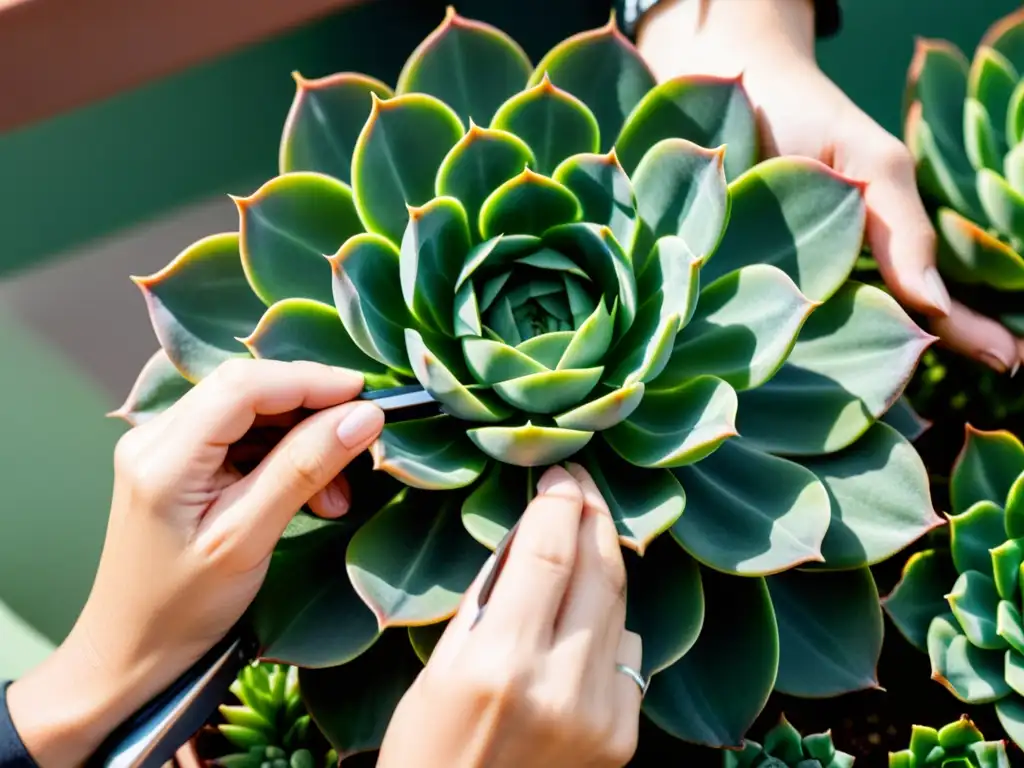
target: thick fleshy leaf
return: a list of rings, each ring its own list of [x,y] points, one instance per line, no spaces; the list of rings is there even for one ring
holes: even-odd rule
[[[821,545],[830,521],[828,494],[823,484],[808,470],[790,461],[759,452],[739,438],[726,442],[714,454],[695,464],[674,471],[687,494],[687,509],[670,529],[676,540],[701,563],[727,573],[749,576],[772,574],[805,563],[821,561]]]
[[[276,303],[268,309],[250,336],[242,341],[255,358],[285,361],[311,361],[342,368],[347,368],[371,375],[387,374],[387,367],[364,354],[349,336],[341,322],[337,311],[333,306],[307,299],[288,299]]]
[[[940,148],[940,142],[947,142],[949,138],[937,138],[935,133],[944,134],[943,128],[927,121],[923,116],[927,111],[921,102],[913,102],[907,113],[904,132],[906,143],[916,161],[918,186],[931,198],[942,204],[950,205],[980,220],[985,218],[976,188],[976,174],[962,147],[947,145]]]
[[[163,349],[179,371],[189,380],[198,381],[219,365],[232,357],[247,357],[248,353],[237,338],[251,332],[266,308],[249,286],[239,255],[239,236],[233,232],[204,237],[183,251],[165,267],[153,275],[133,278],[144,296],[153,329]]]
[[[592,366],[602,361],[611,343],[614,329],[614,318],[607,310],[603,299],[593,312],[576,330],[573,337],[559,361],[557,366],[559,370]]]
[[[465,338],[462,343],[467,365],[473,377],[478,383],[489,386],[499,382],[545,371],[546,367],[521,351],[502,342],[484,338]]]
[[[793,570],[770,577],[767,582],[778,624],[780,652],[779,670],[774,689],[780,692],[800,697],[823,698],[878,687],[877,668],[883,640],[883,618],[876,585],[868,567],[830,573],[821,573]]]
[[[986,31],[980,43],[978,48],[990,48],[1000,54],[1018,71],[1024,70],[1024,11],[1016,10],[1003,16],[993,23]]]
[[[241,262],[253,291],[268,305],[280,300],[297,297],[309,298],[328,303],[332,301],[330,269],[325,257],[335,253],[346,240],[363,229],[356,212],[351,189],[345,184],[329,176],[312,172],[294,172],[271,179],[248,198],[234,198],[240,217],[240,242]]]
[[[989,115],[983,104],[976,99],[968,98],[965,104],[964,120],[965,146],[971,165],[977,169],[986,168],[1001,171],[1002,167],[1002,156],[996,133]]]
[[[1018,593],[1020,582],[1020,568],[1024,560],[1024,543],[1019,539],[1011,539],[990,550],[992,561],[993,578],[999,596],[1004,600],[1013,600]]]
[[[1005,509],[1007,534],[1014,539],[1024,538],[1024,470],[1008,492]]]
[[[523,342],[515,347],[518,351],[527,355],[547,368],[555,369],[575,335],[573,331],[560,331],[541,334]]]
[[[723,164],[724,148],[706,149],[684,139],[670,138],[656,143],[645,155],[632,176],[640,225],[635,241],[621,241],[625,247],[630,248],[636,271],[643,285],[643,274],[649,264],[649,251],[655,241],[667,235],[677,235],[688,245],[695,258],[703,262],[716,248],[721,240],[729,217],[730,205]]]
[[[380,437],[371,447],[375,469],[383,470],[406,485],[427,490],[448,490],[468,486],[480,476],[487,464],[486,459],[466,437],[464,428],[460,428],[449,416],[439,416],[430,418],[397,422],[386,425]]]
[[[901,578],[894,589],[883,599],[882,604],[899,631],[908,641],[920,650],[925,651],[929,625],[935,617],[948,613],[948,604],[945,597],[955,580],[957,574],[947,552],[931,549],[912,554],[904,566]]]
[[[357,141],[352,162],[352,180],[359,217],[367,231],[381,234],[396,244],[400,243],[408,221],[408,206],[423,206],[433,197],[437,172],[447,154],[464,134],[464,129],[457,115],[444,103],[426,94],[409,94],[384,101],[374,97],[370,116]]]
[[[968,425],[965,444],[956,461],[950,480],[950,495],[954,514],[958,514],[966,510],[978,501],[986,500],[1003,505],[1010,489],[1024,468],[1024,446],[1018,438],[1008,431],[980,431]]]
[[[450,151],[439,168],[435,184],[435,191],[438,196],[448,196],[458,199],[466,210],[474,240],[480,240],[479,223],[480,211],[486,198],[502,184],[521,173],[525,167],[536,166],[536,160],[531,150],[522,139],[506,131],[481,128],[473,123],[465,135]]]
[[[343,760],[353,755],[380,749],[387,726],[398,704],[423,667],[413,650],[404,631],[393,631],[385,633],[365,654],[346,664],[322,670],[299,669],[299,682],[304,702],[314,722]],[[337,695],[344,690],[345,696]]]
[[[830,496],[832,520],[822,546],[826,569],[843,569],[872,565],[887,559],[944,522],[934,511],[930,493],[928,473],[919,454],[894,428],[877,422],[856,442],[842,451],[800,461],[822,481]]]
[[[904,438],[911,442],[915,442],[932,426],[932,422],[925,419],[918,414],[906,396],[902,396],[883,415],[881,420],[898,431]]]
[[[986,168],[978,171],[977,186],[982,208],[992,225],[1005,236],[1021,239],[1024,235],[1024,195],[1013,189],[1001,174]]]
[[[260,643],[262,658],[310,668],[331,667],[351,661],[367,650],[378,638],[378,627],[373,615],[356,593],[343,568],[337,567],[358,524],[346,518],[331,522],[301,511],[288,525],[272,556],[268,573],[250,611],[251,622]]]
[[[351,165],[356,142],[370,114],[373,94],[382,100],[394,95],[390,87],[376,79],[362,74],[347,72],[310,80],[295,72],[296,93],[285,123],[279,150],[279,169],[281,174],[296,171],[313,171],[329,175],[347,183],[351,182]]]
[[[606,430],[620,423],[631,415],[641,403],[645,390],[645,384],[639,383],[617,389],[595,398],[586,403],[554,417],[555,424],[563,428],[594,432]]]
[[[684,489],[670,471],[640,469],[623,460],[600,441],[594,441],[584,449],[581,461],[593,478],[610,509],[623,545],[643,556],[648,546],[679,519],[687,502]]]
[[[548,177],[537,174],[527,168],[518,175],[499,186],[484,202],[479,214],[479,229],[485,240],[501,235],[541,235],[549,228],[578,221],[581,215],[580,202],[566,187]]]
[[[498,423],[509,415],[509,410],[494,398],[482,398],[479,393],[472,392],[463,384],[439,356],[437,352],[428,347],[420,333],[412,329],[406,329],[405,334],[407,349],[412,369],[418,381],[444,408],[449,414],[467,421]]]
[[[1005,131],[1008,107],[1014,90],[1019,79],[1019,75],[1010,62],[996,50],[986,46],[978,48],[974,55],[968,78],[968,95],[983,104],[996,131],[1001,152],[1005,152],[1007,145]]]
[[[482,308],[486,309],[492,302],[509,276],[508,269],[516,261],[539,250],[541,245],[541,238],[527,235],[511,235],[495,237],[473,246],[466,259],[455,286],[458,291],[472,276],[481,281],[480,302]],[[496,287],[489,286],[491,282],[497,280]]]
[[[556,45],[538,64],[530,80],[531,86],[548,77],[558,86],[567,90],[583,101],[593,113],[600,127],[601,151],[607,151],[615,142],[626,118],[649,90],[656,85],[654,75],[636,49],[619,30],[613,17],[606,26],[574,35]]]
[[[141,370],[124,403],[117,409],[109,413],[107,416],[121,418],[133,427],[143,424],[171,406],[192,388],[193,384],[184,378],[168,357],[166,352],[161,348],[151,356]]]
[[[967,639],[976,647],[989,650],[1004,650],[1008,643],[998,634],[996,623],[997,608],[1000,599],[992,578],[977,571],[969,570],[960,574],[948,596],[951,610]]]
[[[628,582],[626,628],[640,635],[643,642],[642,674],[646,676],[659,673],[679,661],[695,645],[703,625],[705,608],[700,569],[696,562],[680,550],[670,537],[664,536],[655,541],[643,557],[625,554]]]
[[[1024,701],[1018,696],[1008,696],[995,703],[995,711],[1000,723],[1007,734],[1017,745],[1024,743]],[[997,768],[1003,768],[1003,766],[997,764]]]
[[[408,632],[410,643],[417,656],[424,665],[429,661],[430,656],[446,630],[449,622],[440,622],[434,624],[419,626],[409,627]]]
[[[963,513],[950,517],[950,545],[952,558],[958,572],[962,573],[973,569],[993,578],[993,567],[990,550],[1005,542],[1004,512],[1002,508],[992,502],[979,501]]]
[[[806,158],[787,157],[765,160],[729,185],[731,207],[728,226],[718,248],[703,270],[703,279],[707,282],[752,263],[770,264],[784,271],[810,300],[823,301],[833,295],[849,276],[860,253],[866,221],[863,185],[838,174],[822,163]]]
[[[398,248],[382,236],[369,233],[364,233],[350,238],[330,260],[333,277],[334,302],[343,325],[354,343],[368,356],[405,375],[412,375],[404,338],[404,329],[413,325],[402,296]]]
[[[961,283],[982,283],[1001,290],[1024,290],[1024,258],[1010,247],[974,223],[949,208],[943,208],[938,211],[937,228],[940,235],[939,265],[944,274]]]
[[[694,647],[679,661],[651,679],[650,687],[643,703],[643,712],[662,729],[683,740],[714,747],[740,747],[745,734],[763,708],[775,683],[779,661],[778,629],[767,586],[763,578],[737,579],[702,568],[701,574],[706,606],[704,625]]]
[[[597,386],[603,371],[602,366],[583,369],[568,369],[541,372],[493,384],[493,390],[504,400],[515,408],[528,413],[553,414],[578,404]]]
[[[619,343],[612,358],[614,360],[624,353],[626,358],[616,364],[606,379],[610,385],[628,385],[648,382],[657,377],[669,362],[682,318],[680,314],[662,315],[662,311],[668,304],[668,298],[664,293],[652,298],[641,307],[634,322]],[[689,300],[686,310],[695,305],[696,295],[695,286],[685,280],[691,276],[697,278],[697,265],[676,262],[682,280],[665,284],[666,289],[683,294],[683,300]],[[667,255],[680,252],[666,246]]]
[[[932,677],[961,701],[971,704],[980,704],[996,701],[1009,693],[1010,689],[1004,678],[1004,653],[999,651],[983,650],[972,645],[961,631],[953,614],[937,616],[930,624],[927,637],[927,646],[932,668]]]
[[[630,179],[621,166],[613,149],[606,155],[587,153],[571,156],[561,163],[551,176],[570,190],[582,204],[582,220],[609,227],[617,241],[626,248],[632,243],[637,225],[636,201]]]
[[[936,339],[916,325],[892,297],[875,287],[850,281],[807,319],[788,359],[775,376],[759,388],[740,393],[739,432],[764,450],[793,455],[817,455],[842,449],[857,440],[902,393],[923,352]]]
[[[453,330],[455,284],[471,246],[467,214],[457,199],[438,196],[422,207],[409,209],[409,224],[402,239],[399,262],[401,289],[405,303],[413,317],[428,328],[452,336]]]
[[[800,293],[791,279],[775,267],[755,264],[736,271],[703,288],[692,320],[680,331],[665,370],[651,385],[655,389],[673,385],[697,375],[710,374],[723,379],[739,390],[760,386],[774,375],[790,353],[800,331],[815,305]]]
[[[712,376],[700,376],[671,389],[648,390],[639,406],[626,420],[602,434],[609,445],[625,460],[639,467],[658,468],[680,467],[700,460],[716,451],[723,442],[737,434],[735,427],[737,399],[735,391],[725,382]]]
[[[503,102],[524,87],[531,72],[531,62],[520,46],[502,31],[488,24],[463,18],[449,5],[443,23],[422,41],[406,62],[399,77],[396,90],[400,94],[419,92],[434,96],[452,107],[467,126],[471,120],[485,125]]]
[[[536,484],[542,470],[518,467],[495,462],[488,469],[482,481],[463,502],[461,513],[463,526],[479,543],[493,551],[523,513],[535,494]]]
[[[459,511],[459,500],[455,497],[410,489],[376,514],[357,531],[347,549],[345,563],[354,588],[373,612],[380,628],[429,624],[448,618],[455,613],[462,594],[482,567],[487,554],[463,531]]]
[[[562,161],[576,154],[597,152],[599,148],[599,126],[593,114],[582,101],[564,90],[555,86],[547,77],[506,101],[498,110],[491,123],[491,128],[503,130],[520,137],[531,149],[536,161],[536,170],[543,174],[551,174]]]
[[[485,453],[498,461],[522,467],[544,466],[565,460],[583,448],[593,438],[593,432],[535,425],[528,421],[523,426],[494,426],[469,429],[467,435]]]
[[[724,161],[725,176],[730,181],[751,168],[757,160],[758,136],[755,113],[740,79],[701,75],[677,77],[662,83],[647,93],[628,118],[615,145],[623,166],[631,175],[648,151],[663,139],[672,138],[686,139],[702,147],[712,148],[727,145]]]

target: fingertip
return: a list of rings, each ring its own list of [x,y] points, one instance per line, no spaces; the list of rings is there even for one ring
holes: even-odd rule
[[[340,441],[346,448],[355,449],[362,447],[378,437],[384,427],[385,417],[383,410],[376,405],[368,401],[360,401],[343,407],[341,418],[336,428],[336,433]]]
[[[548,468],[543,474],[537,484],[538,495],[551,496],[561,496],[572,499],[582,498],[582,491],[576,479],[565,469],[556,465]]]
[[[312,497],[308,504],[311,511],[319,517],[327,519],[337,519],[345,515],[350,510],[350,501],[344,489],[333,481]]]
[[[567,466],[568,471],[581,487],[586,501],[589,506],[610,514],[610,510],[597,485],[590,473],[581,465],[571,461]]]

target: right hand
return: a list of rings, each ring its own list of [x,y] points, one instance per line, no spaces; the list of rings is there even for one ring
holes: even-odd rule
[[[631,760],[637,745],[641,692],[635,681],[615,668],[617,662],[639,671],[642,653],[640,636],[625,629],[625,570],[614,521],[594,482],[582,467],[570,464],[569,471],[553,466],[538,481],[538,495],[527,507],[486,610],[474,628],[477,596],[492,559],[474,582],[419,677],[403,697],[388,728],[378,762],[382,768],[484,768],[563,768],[567,766],[618,768]]]

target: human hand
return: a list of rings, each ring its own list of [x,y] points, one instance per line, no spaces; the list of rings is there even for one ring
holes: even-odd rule
[[[843,175],[865,183],[865,200],[868,212],[866,237],[887,286],[902,304],[928,317],[930,328],[949,347],[986,364],[998,372],[1014,371],[1024,359],[1024,339],[1017,339],[1001,324],[952,301],[935,267],[936,235],[917,190],[914,161],[907,147],[858,108],[817,66],[814,51],[814,10],[809,0],[665,0],[647,16],[638,34],[638,47],[660,80],[695,73],[734,77],[742,73],[744,87],[758,112],[765,156],[798,155],[820,160]]]
[[[386,733],[378,763],[381,768],[479,768],[547,768],[624,766],[636,750],[641,696],[639,684],[615,668],[617,662],[639,671],[642,653],[640,636],[625,630],[625,569],[614,522],[594,482],[582,467],[570,465],[570,473],[558,467],[549,469],[538,482],[538,494],[525,511],[486,610],[475,626],[477,596],[492,559],[469,590],[422,672],[400,702]]]
[[[308,501],[318,514],[336,517],[347,510],[347,486],[335,481],[345,466],[374,441],[385,423],[381,409],[368,402],[350,402],[364,387],[361,374],[313,363],[241,360],[224,364],[160,416],[126,433],[116,447],[113,501],[100,566],[88,601],[66,641],[38,668],[13,684],[7,693],[11,715],[28,750],[42,767],[80,765],[110,731],[193,664],[240,619],[262,584],[275,545],[294,514]],[[253,439],[269,429],[284,433],[275,446]],[[244,476],[236,467],[244,461],[254,467]],[[316,412],[298,422],[300,408]],[[289,432],[281,428],[298,421]]]

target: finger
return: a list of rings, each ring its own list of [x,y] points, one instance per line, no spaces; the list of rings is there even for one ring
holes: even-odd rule
[[[633,678],[616,668],[615,679],[614,697],[617,714],[618,729],[614,738],[623,749],[632,742],[634,750],[638,734],[639,716],[643,695],[641,688]],[[616,664],[620,664],[642,674],[642,640],[640,635],[625,629],[620,636],[615,658]]]
[[[351,488],[344,474],[340,474],[309,500],[308,505],[311,511],[320,517],[333,519],[338,518],[347,513],[351,506]]]
[[[881,134],[885,138],[878,141],[886,147],[876,153],[878,157],[859,178],[866,179],[865,202],[867,208],[866,237],[886,284],[901,303],[926,315],[935,317],[948,315],[951,304],[950,296],[935,266],[936,235],[917,189],[914,163],[906,147],[887,134]]]
[[[178,409],[168,424],[167,439],[181,446],[191,448],[205,444],[223,446],[229,445],[241,439],[253,425],[257,417],[283,414],[302,408],[317,410],[328,408],[353,399],[363,389],[364,381],[361,373],[307,361],[295,362],[238,359],[223,364],[180,399],[168,412]]]
[[[1020,361],[1020,354],[1017,341],[1010,331],[995,320],[976,313],[958,302],[954,302],[949,317],[933,319],[930,324],[933,332],[940,337],[945,345],[957,352],[983,363],[999,373],[1013,371]]]
[[[257,563],[271,552],[284,529],[297,511],[330,482],[379,435],[384,423],[384,413],[371,402],[356,402],[334,407],[312,415],[293,429],[254,470],[223,495],[216,509],[204,519],[199,534],[211,537],[214,542],[225,541],[236,547],[243,547],[252,562]]]
[[[514,539],[510,547],[504,569],[493,590],[486,613],[476,629],[484,636],[495,634],[514,635],[517,639],[517,647],[528,653],[550,644],[555,621],[574,568],[584,497],[579,484],[561,467],[552,467],[545,472],[538,483],[538,495],[530,502],[521,519]]]
[[[479,593],[497,558],[492,554],[484,563],[474,580],[461,599],[459,607],[447,626],[430,657],[430,662],[443,666],[453,661],[461,651],[477,618]]]

